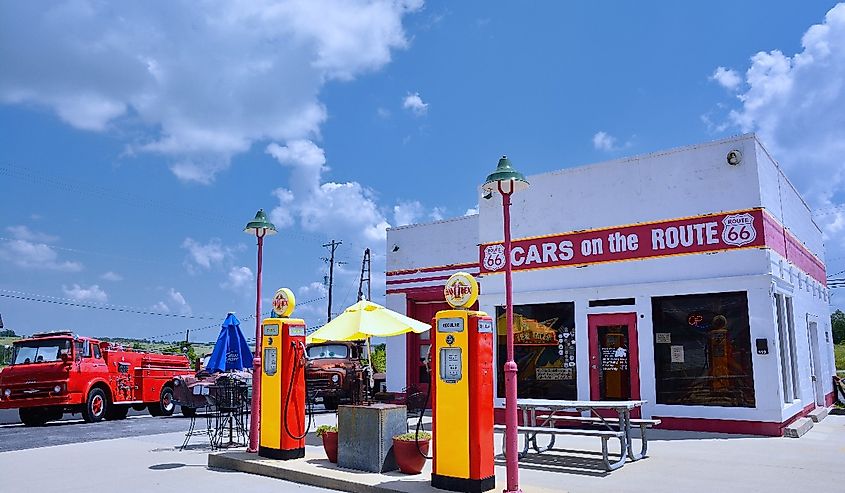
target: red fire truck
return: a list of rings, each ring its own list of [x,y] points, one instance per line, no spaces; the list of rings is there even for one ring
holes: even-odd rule
[[[80,413],[86,422],[125,419],[130,408],[138,410],[148,409],[152,416],[172,415],[175,405],[172,400],[174,376],[192,372],[186,356],[141,352],[67,332],[40,333],[14,342],[12,365],[0,370],[0,409],[19,409],[20,420],[27,426],[39,426],[49,421],[61,419],[64,413]]]

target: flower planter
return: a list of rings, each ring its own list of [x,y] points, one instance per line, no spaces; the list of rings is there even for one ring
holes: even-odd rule
[[[419,439],[419,448],[415,440],[401,440],[393,438],[393,450],[396,461],[400,471],[406,474],[420,474],[427,460],[424,455],[428,455],[430,439]]]
[[[338,459],[338,434],[336,431],[334,432],[327,431],[322,434],[322,438],[325,452],[329,461],[333,463],[337,463]]]

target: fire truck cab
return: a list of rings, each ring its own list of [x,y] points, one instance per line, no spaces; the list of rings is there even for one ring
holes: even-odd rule
[[[20,420],[27,426],[37,426],[62,417],[65,412],[80,413],[86,422],[125,419],[130,408],[140,410],[147,408],[152,416],[172,415],[175,405],[172,399],[174,377],[191,371],[187,357],[180,355],[168,355],[136,351],[109,343],[63,331],[37,334],[13,343],[12,365],[0,370],[0,409],[19,409]]]

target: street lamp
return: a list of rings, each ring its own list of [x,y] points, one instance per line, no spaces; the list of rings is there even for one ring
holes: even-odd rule
[[[505,493],[521,493],[518,477],[518,471],[517,394],[517,365],[514,359],[511,250],[510,212],[511,196],[514,192],[527,188],[529,184],[522,174],[513,169],[507,156],[502,156],[498,163],[496,170],[488,176],[483,188],[488,195],[492,196],[492,192],[497,191],[503,196],[505,266],[506,318],[507,329],[506,336],[507,359],[504,366],[505,390],[505,425],[505,443],[507,482]]]
[[[268,221],[262,208],[256,214],[254,219],[245,226],[244,232],[255,235],[257,239],[258,250],[256,282],[255,342],[255,349],[253,361],[251,409],[248,452],[257,453],[259,446],[261,379],[261,343],[262,339],[261,328],[261,293],[262,271],[263,240],[266,235],[276,234],[276,227]]]

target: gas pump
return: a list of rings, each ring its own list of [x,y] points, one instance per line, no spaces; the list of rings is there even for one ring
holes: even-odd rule
[[[304,371],[306,357],[305,338],[305,323],[302,319],[288,318],[295,306],[294,294],[287,287],[277,290],[273,300],[273,312],[278,317],[267,318],[262,321],[263,332],[262,337],[261,408],[260,441],[258,455],[263,457],[286,460],[305,457],[306,418],[306,399]]]
[[[433,391],[433,453],[432,486],[444,490],[477,493],[491,490],[495,487],[493,431],[493,340],[492,319],[484,312],[467,310],[477,301],[478,286],[473,276],[465,273],[456,273],[448,280],[444,292],[447,302],[456,309],[438,311],[432,324],[434,348],[432,352],[434,376],[432,380]]]

